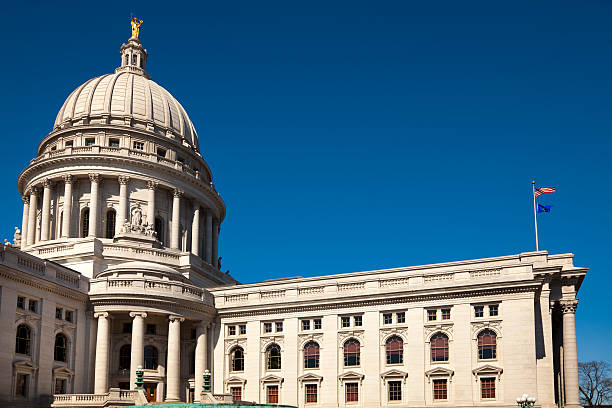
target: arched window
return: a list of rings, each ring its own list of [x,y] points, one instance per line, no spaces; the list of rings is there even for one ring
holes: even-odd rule
[[[55,336],[54,357],[55,361],[63,362],[67,362],[67,339],[65,335],[59,333]]]
[[[431,359],[433,362],[442,361],[449,361],[449,340],[447,335],[443,333],[436,333],[431,339]]]
[[[154,223],[154,229],[157,235],[157,240],[163,243],[164,236],[163,235],[163,219],[160,217],[156,217]]]
[[[134,54],[132,56],[132,65],[137,65],[137,56],[138,55]]]
[[[304,345],[304,368],[319,368],[319,353],[320,349],[318,344],[314,341],[310,341]]]
[[[244,371],[244,350],[240,347],[235,347],[230,353],[230,372],[240,372]]]
[[[396,336],[391,336],[386,342],[386,364],[399,364],[403,363],[403,341],[400,337]]]
[[[131,346],[130,344],[126,344],[121,347],[119,353],[119,369],[124,370],[129,370],[130,368],[131,356]]]
[[[113,238],[115,234],[116,220],[116,211],[113,209],[109,209],[106,214],[106,238]]]
[[[348,339],[344,344],[344,366],[360,366],[360,344],[358,340],[354,339]]]
[[[280,346],[276,344],[271,344],[266,350],[267,370],[274,370],[281,369],[281,351]]]
[[[478,334],[478,359],[496,359],[496,333],[489,329],[485,329]]]
[[[128,65],[129,63],[129,55],[127,54],[125,54],[125,61],[124,65]]]
[[[81,216],[81,237],[87,237],[89,234],[89,208],[86,208],[82,211]]]
[[[146,346],[144,349],[144,368],[147,369],[156,370],[158,367],[158,351],[155,347],[151,346]]]
[[[30,345],[31,343],[31,330],[26,324],[22,324],[17,327],[16,338],[16,353],[28,355],[32,354],[31,353]]]

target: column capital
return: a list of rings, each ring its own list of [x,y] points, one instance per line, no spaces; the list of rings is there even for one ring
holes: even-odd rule
[[[133,318],[138,317],[140,317],[144,319],[146,318],[148,314],[145,312],[131,312],[130,311],[129,316]]]
[[[72,175],[68,174],[69,175],[65,175],[61,178],[63,178],[65,184],[72,184],[74,181],[74,177]]]
[[[48,188],[52,187],[52,180],[45,178],[44,180],[43,178],[42,184],[44,188]]]
[[[122,185],[128,185],[126,184],[130,181],[130,177],[128,176],[119,176],[118,179],[119,184]]]
[[[158,182],[152,180],[148,180],[147,183],[147,189],[152,190],[157,190],[159,183],[156,183]]]
[[[178,320],[178,321],[182,323],[185,319],[183,316],[177,315],[169,315],[169,321],[174,322]]]
[[[36,186],[34,186],[30,188],[30,194],[35,196],[39,196],[40,194],[40,188]]]
[[[93,316],[95,317],[93,318],[97,318],[101,317],[105,318],[105,319],[110,317],[110,314],[107,312],[94,312]]]
[[[561,310],[563,314],[567,314],[569,313],[574,314],[577,308],[578,304],[578,299],[570,299],[566,300],[561,300],[559,303],[561,307]]]
[[[89,173],[88,175],[91,182],[94,183],[92,182],[98,183],[100,180],[100,175],[97,173]]]
[[[29,192],[27,192],[22,196],[22,200],[23,204],[29,204],[30,198],[28,194],[27,193]]]
[[[179,198],[183,196],[184,195],[184,191],[178,189],[174,189],[173,194],[174,197],[179,197]]]

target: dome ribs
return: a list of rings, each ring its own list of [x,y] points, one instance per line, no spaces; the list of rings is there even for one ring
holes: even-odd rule
[[[107,85],[104,97],[104,105],[102,113],[110,116],[111,112],[111,104],[116,82],[118,78],[121,74],[111,74],[111,79]]]

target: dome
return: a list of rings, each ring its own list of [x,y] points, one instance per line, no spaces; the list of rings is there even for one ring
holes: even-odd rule
[[[166,136],[173,136],[199,151],[199,142],[195,128],[181,104],[165,89],[150,79],[144,70],[144,63],[146,59],[146,52],[137,39],[131,38],[129,43],[121,47],[122,59],[122,66],[113,73],[100,76],[89,80],[74,90],[65,101],[56,118],[53,128],[95,124],[106,124],[145,129]]]

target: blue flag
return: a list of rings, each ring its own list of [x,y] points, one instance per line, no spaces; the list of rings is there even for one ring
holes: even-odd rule
[[[546,213],[550,212],[551,208],[551,205],[545,205],[537,204],[537,212],[539,213],[546,212]]]

